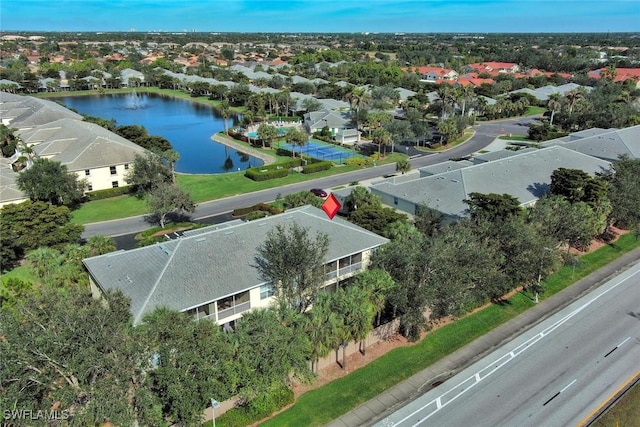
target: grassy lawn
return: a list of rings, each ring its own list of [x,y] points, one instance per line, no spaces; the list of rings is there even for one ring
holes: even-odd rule
[[[480,311],[428,334],[423,341],[413,346],[397,348],[353,373],[302,395],[292,407],[261,425],[270,426],[313,426],[325,424],[416,373],[528,309],[534,305],[530,298],[520,293],[509,299],[506,305],[491,305]],[[544,282],[546,291],[541,298],[547,298],[623,254],[639,246],[640,240],[628,233],[612,245],[605,246],[590,254],[581,257],[580,262],[576,267],[565,267]]]
[[[615,405],[593,424],[594,427],[610,427],[637,426],[640,421],[640,383],[636,383]]]
[[[328,170],[312,174],[292,173],[286,177],[259,182],[255,182],[244,176],[244,172],[235,172],[222,174],[200,175],[177,175],[177,181],[179,186],[189,192],[196,203],[277,187],[358,170],[360,166],[338,166]],[[86,203],[73,212],[72,222],[82,224],[118,219],[147,213],[147,207],[144,201],[132,196],[120,196],[114,198],[99,200]],[[405,154],[393,153],[378,161],[378,165],[398,162],[400,158],[406,158]]]
[[[499,137],[501,140],[520,141],[532,143],[536,143],[536,141],[531,140],[525,135],[514,135],[508,136],[510,135],[503,135]]]
[[[434,144],[431,148],[416,146],[415,148],[420,151],[431,153],[444,151],[452,148],[465,142],[472,137],[476,132],[470,129],[464,131],[462,136],[452,141],[445,145],[441,146],[438,144]]]
[[[524,116],[528,116],[539,115],[544,114],[547,110],[546,108],[542,107],[532,106],[528,106]]]

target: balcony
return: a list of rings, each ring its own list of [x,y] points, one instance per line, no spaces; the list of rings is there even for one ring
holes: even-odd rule
[[[249,301],[218,311],[217,321],[220,321],[231,316],[247,311],[251,308],[250,301]]]
[[[338,270],[338,276],[342,277],[348,274],[361,271],[362,267],[362,262],[358,262],[353,264],[342,267]]]

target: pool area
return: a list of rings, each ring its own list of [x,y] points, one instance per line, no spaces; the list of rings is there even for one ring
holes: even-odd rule
[[[288,128],[280,127],[278,128],[277,129],[277,136],[280,137],[284,136],[287,132]],[[256,131],[250,131],[252,132],[247,132],[247,136],[251,138],[258,138],[258,132]]]
[[[295,150],[296,154],[301,153],[306,156],[321,160],[327,160],[336,163],[343,164],[347,159],[354,158],[364,158],[364,156],[355,152],[355,151],[343,148],[314,139],[310,139],[305,145],[295,147],[288,143],[281,143],[277,145],[280,148],[291,151]]]

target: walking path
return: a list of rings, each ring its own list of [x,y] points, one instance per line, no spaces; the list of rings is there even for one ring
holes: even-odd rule
[[[263,161],[265,166],[274,163],[275,163],[275,157],[264,153],[260,151],[244,145],[240,144],[229,137],[217,133],[217,134],[212,135],[211,139],[216,142],[245,153],[246,153]]]
[[[640,248],[637,248],[596,271],[550,298],[541,302],[537,305],[420,372],[379,395],[330,423],[329,427],[345,427],[371,425],[433,388],[433,385],[446,380],[492,351],[568,305],[577,299],[640,260]]]

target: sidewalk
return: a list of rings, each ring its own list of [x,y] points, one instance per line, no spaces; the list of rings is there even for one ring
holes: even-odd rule
[[[379,395],[330,423],[330,427],[349,427],[371,425],[433,388],[434,383],[443,382],[492,351],[574,301],[633,264],[640,260],[640,248],[637,248],[598,270],[548,299],[541,302],[537,305],[420,372]]]

